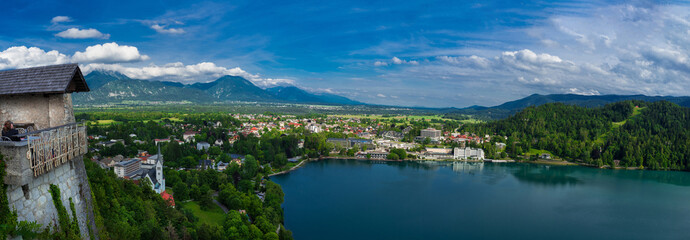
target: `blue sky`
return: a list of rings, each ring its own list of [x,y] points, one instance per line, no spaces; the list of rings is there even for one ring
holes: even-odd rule
[[[210,81],[226,74],[243,76],[260,86],[295,85],[310,91],[335,93],[369,103],[392,105],[442,107],[489,106],[537,93],[686,95],[690,88],[690,8],[683,2],[624,1],[400,1],[219,1],[0,1],[0,70],[78,61],[86,72],[98,69],[117,71],[134,78],[189,83]]]

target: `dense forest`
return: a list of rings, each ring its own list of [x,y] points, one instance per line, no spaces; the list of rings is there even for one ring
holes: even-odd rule
[[[537,107],[529,107],[506,119],[485,123],[463,125],[460,130],[484,134],[507,136],[507,139],[494,138],[494,141],[506,141],[507,146],[506,151],[514,158],[532,149],[547,150],[558,156],[569,160],[578,161],[598,166],[632,167],[665,170],[690,170],[690,109],[665,101],[654,102],[634,101],[624,101],[595,108],[588,108],[558,103],[545,104]]]

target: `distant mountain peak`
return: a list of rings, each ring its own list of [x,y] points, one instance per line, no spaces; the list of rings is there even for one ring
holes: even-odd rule
[[[94,71],[84,77],[92,91],[75,96],[75,102],[82,103],[118,103],[136,101],[148,101],[152,102],[169,101],[183,101],[200,103],[234,101],[267,102],[283,102],[325,104],[342,104],[359,105],[364,104],[341,96],[325,93],[317,94],[308,92],[295,86],[282,86],[266,89],[260,88],[248,80],[240,76],[233,76],[227,75],[210,82],[186,85],[177,82],[151,81],[132,79],[116,72],[106,71]]]
[[[106,70],[98,69],[99,70],[94,70],[90,72],[87,76],[96,77],[96,76],[109,77],[119,80],[128,79],[132,79],[127,76],[119,72],[110,70]]]

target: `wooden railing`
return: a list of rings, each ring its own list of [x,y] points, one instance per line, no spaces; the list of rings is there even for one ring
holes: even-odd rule
[[[26,133],[21,135],[25,135],[28,145],[27,157],[30,162],[34,177],[37,177],[50,171],[66,162],[84,154],[87,152],[86,127],[83,123],[72,123],[56,127]]]

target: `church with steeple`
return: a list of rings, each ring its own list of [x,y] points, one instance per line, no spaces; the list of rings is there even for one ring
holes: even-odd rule
[[[161,194],[166,189],[165,180],[163,173],[163,157],[159,144],[158,147],[158,154],[151,156],[147,159],[146,163],[142,162],[141,167],[142,172],[141,175],[141,179],[148,179],[153,189],[156,193]]]

